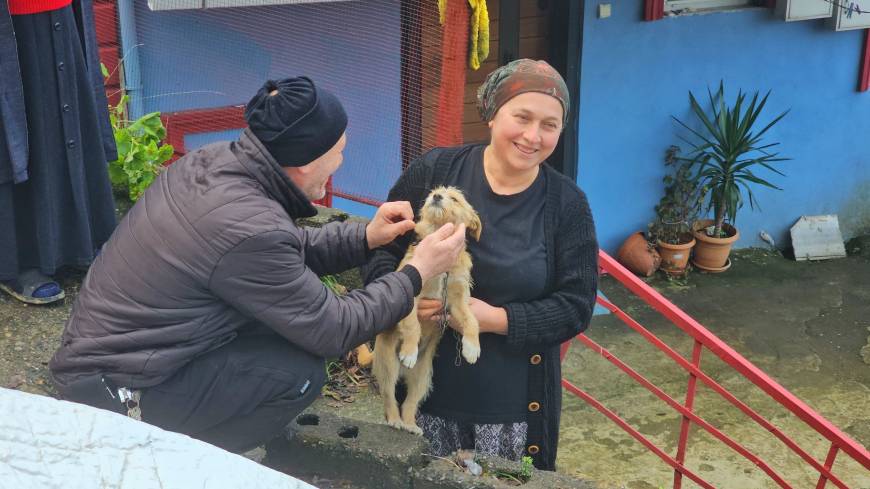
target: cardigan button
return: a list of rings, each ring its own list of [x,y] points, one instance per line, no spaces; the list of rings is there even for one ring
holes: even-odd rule
[[[67,147],[70,149],[72,149],[76,147],[76,142],[74,139],[70,139],[67,143]]]
[[[540,354],[535,354],[530,357],[530,363],[533,365],[537,365],[541,363],[542,358]]]
[[[528,410],[531,412],[536,412],[540,410],[541,406],[541,404],[535,401],[533,401],[528,404]]]
[[[55,31],[59,31],[60,30],[62,25],[61,24],[60,22],[55,22],[53,26]]]
[[[68,112],[72,109],[71,108],[70,104],[63,104],[62,107],[62,111],[64,112]]]
[[[537,445],[532,444],[534,445],[529,445],[527,448],[527,452],[531,455],[535,455],[539,453],[541,448]]]
[[[63,71],[65,66],[63,62],[59,62],[57,66],[57,67],[59,71]]]

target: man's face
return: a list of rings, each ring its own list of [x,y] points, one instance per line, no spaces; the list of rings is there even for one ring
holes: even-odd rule
[[[326,194],[326,184],[330,176],[339,168],[343,161],[343,151],[346,145],[346,134],[342,134],[337,143],[328,151],[307,165],[300,167],[285,167],[285,172],[294,183],[305,195],[311,201],[322,199]]]

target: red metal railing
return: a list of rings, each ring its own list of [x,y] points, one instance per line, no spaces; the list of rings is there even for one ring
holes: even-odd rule
[[[676,456],[669,455],[615,413],[589,394],[565,379],[561,380],[563,387],[592,406],[617,424],[630,435],[674,469],[673,488],[679,489],[684,476],[705,488],[715,487],[684,466],[689,430],[692,422],[764,471],[770,478],[783,488],[792,487],[773,468],[744,446],[726,435],[693,412],[697,384],[699,380],[781,441],[793,452],[819,473],[817,489],[823,489],[829,481],[839,488],[848,489],[847,485],[831,472],[836,457],[841,451],[870,471],[870,453],[862,446],[850,438],[688,315],[623,267],[605,252],[599,252],[599,265],[602,271],[612,276],[633,293],[687,334],[695,339],[691,362],[674,350],[618,307],[600,296],[597,301],[689,373],[685,401],[681,404],[607,350],[582,333],[576,339],[598,353],[682,415]],[[759,388],[831,443],[824,463],[820,463],[783,432],[703,372],[700,368],[701,355],[705,348]],[[563,361],[571,342],[562,344],[561,355]]]

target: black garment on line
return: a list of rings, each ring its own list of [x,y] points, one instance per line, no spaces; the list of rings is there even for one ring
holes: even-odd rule
[[[170,431],[182,433],[236,453],[247,451],[281,434],[284,427],[316,399],[325,381],[325,360],[299,349],[263,326],[241,334],[228,344],[197,357],[162,384],[142,390],[140,402],[143,421]],[[124,410],[110,396],[98,377],[89,377],[72,384],[61,393],[65,399],[120,413]]]
[[[60,9],[36,14],[12,16],[24,91],[30,154],[28,165],[29,180],[16,185],[10,182],[0,185],[0,280],[14,279],[23,269],[36,268],[46,275],[52,275],[64,265],[87,266],[92,261],[96,250],[108,239],[115,225],[114,202],[108,177],[107,164],[90,72],[86,63],[72,6]],[[6,152],[4,138],[0,138],[0,151]]]
[[[472,256],[473,296],[495,306],[513,302],[525,302],[537,299],[545,293],[547,281],[543,215],[546,198],[546,188],[542,171],[529,188],[515,195],[500,195],[494,192],[487,181],[483,165],[484,145],[473,147],[455,173],[447,176],[445,183],[461,189],[482,220],[482,233],[480,242],[469,240],[468,249]],[[456,367],[458,335],[449,330],[441,339],[433,365],[433,390],[421,407],[421,411],[453,420],[482,424],[526,422],[527,408],[528,357],[525,352],[508,346],[506,336],[494,334],[481,334],[481,357],[473,366],[463,360]]]

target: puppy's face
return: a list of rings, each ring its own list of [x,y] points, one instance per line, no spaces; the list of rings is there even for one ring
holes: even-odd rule
[[[482,229],[481,221],[473,208],[467,201],[461,191],[454,187],[446,187],[442,186],[432,190],[426,199],[420,213],[420,219],[415,230],[419,236],[425,236],[436,230],[446,223],[465,224],[468,231],[475,239],[479,241]]]

